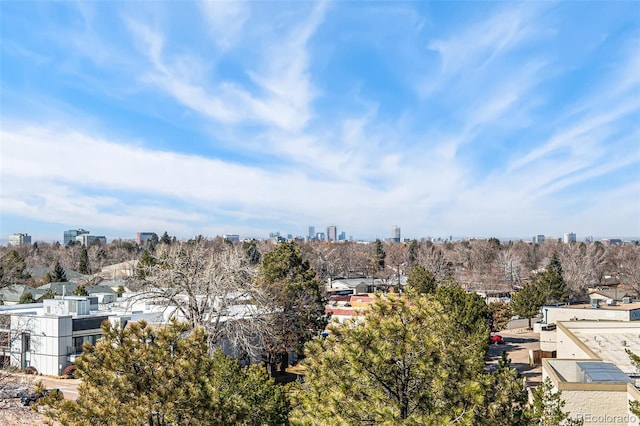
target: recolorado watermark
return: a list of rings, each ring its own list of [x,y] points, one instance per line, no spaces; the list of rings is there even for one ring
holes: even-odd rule
[[[571,417],[578,420],[582,420],[585,425],[592,424],[604,424],[621,425],[638,424],[638,418],[632,414],[620,415],[612,415],[604,413],[599,414],[586,413],[582,414],[577,414]]]

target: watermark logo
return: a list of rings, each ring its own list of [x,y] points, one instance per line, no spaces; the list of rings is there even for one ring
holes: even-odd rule
[[[629,425],[638,424],[638,420],[637,417],[631,414],[619,415],[612,415],[604,413],[600,414],[585,413],[583,414],[577,414],[574,418],[578,420],[582,420],[585,425],[591,424],[608,425],[608,424],[615,425]]]

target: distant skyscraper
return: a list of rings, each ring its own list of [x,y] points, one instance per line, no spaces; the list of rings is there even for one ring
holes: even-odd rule
[[[340,241],[345,241],[346,239],[346,234],[344,231],[339,234],[338,239]]]
[[[24,244],[31,244],[31,236],[25,233],[26,234],[20,233],[15,233],[9,236],[8,245],[13,246],[18,246]]]
[[[327,228],[327,240],[330,241],[337,241],[337,227],[332,225]]]
[[[156,233],[150,232],[138,232],[137,235],[137,244],[139,245],[143,245],[146,241],[151,240],[155,236],[157,242],[158,237]]]
[[[80,235],[87,234],[89,234],[89,231],[82,229],[73,229],[75,230],[70,230],[64,231],[64,246],[68,245],[71,241],[76,241],[76,237]]]
[[[401,228],[396,225],[394,225],[392,229],[392,236],[391,240],[395,242],[400,242],[401,240]]]
[[[307,236],[309,240],[311,240],[315,239],[316,235],[315,231],[315,227],[313,226],[309,226],[308,228],[308,232]]]
[[[578,241],[577,240],[575,235],[577,234],[569,232],[571,233],[565,233],[563,237],[563,242],[566,244]]]
[[[96,242],[103,244],[107,243],[106,237],[104,236],[89,235],[88,233],[85,233],[78,235],[75,240],[84,246],[87,247]]]
[[[325,239],[325,234],[323,232],[320,232],[316,233],[316,240],[320,241],[324,241]]]
[[[224,239],[232,243],[241,241],[240,240],[240,238],[238,234],[227,234],[223,235],[223,237]]]
[[[532,240],[534,243],[538,243],[539,244],[544,242],[545,240],[545,236],[540,234],[533,237]]]

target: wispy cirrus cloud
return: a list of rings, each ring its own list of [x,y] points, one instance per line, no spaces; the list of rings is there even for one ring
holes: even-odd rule
[[[42,31],[24,33],[22,21],[3,18],[2,89],[2,217],[29,217],[32,221],[105,228],[116,234],[138,230],[167,230],[180,236],[223,233],[263,236],[269,231],[302,232],[306,226],[334,223],[357,237],[385,236],[392,224],[400,224],[407,236],[446,235],[522,236],[571,230],[585,234],[640,233],[638,197],[640,186],[637,118],[640,114],[637,51],[638,30],[621,31],[593,14],[572,40],[565,37],[572,6],[492,4],[451,14],[448,4],[322,3],[280,7],[275,3],[193,3],[152,3],[144,12],[124,4],[107,10],[97,2],[81,9],[42,3],[47,20],[35,21]],[[628,19],[624,3],[611,8],[618,19]],[[16,3],[6,8],[17,17],[29,12]]]

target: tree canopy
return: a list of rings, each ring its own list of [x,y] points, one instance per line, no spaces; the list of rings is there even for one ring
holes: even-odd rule
[[[65,425],[220,425],[239,424],[254,425],[287,423],[289,404],[283,388],[276,385],[258,365],[242,369],[237,362],[217,351],[209,356],[205,333],[202,328],[192,329],[187,325],[174,322],[165,327],[157,329],[144,322],[128,324],[124,329],[106,322],[102,326],[103,336],[95,345],[85,345],[83,355],[77,362],[77,374],[82,379],[77,400],[65,400],[50,407],[47,415]]]
[[[324,294],[321,283],[316,279],[316,274],[307,261],[303,260],[299,249],[293,242],[285,242],[277,245],[275,249],[263,255],[259,280],[261,285],[272,297],[277,308],[274,313],[274,323],[271,337],[268,343],[270,352],[279,352],[283,355],[290,349],[294,349],[301,355],[305,343],[318,335],[325,327],[327,323],[327,317],[324,304]]]
[[[292,415],[292,422],[298,424],[341,424],[345,425],[376,424],[426,424],[437,425],[454,423],[470,425],[495,424],[497,414],[511,410],[523,400],[523,391],[516,373],[507,366],[499,381],[483,371],[486,346],[479,343],[479,339],[468,339],[465,332],[435,297],[422,295],[409,298],[402,296],[379,299],[369,309],[363,322],[330,325],[330,334],[325,340],[317,339],[308,344],[305,362],[308,369],[304,384],[296,396],[296,406]],[[481,333],[485,342],[488,334]]]

